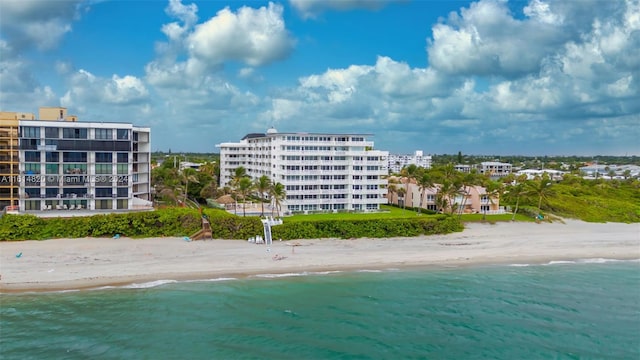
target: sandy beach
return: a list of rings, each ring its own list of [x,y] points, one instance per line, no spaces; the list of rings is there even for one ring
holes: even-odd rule
[[[585,259],[640,259],[640,224],[596,224],[568,220],[563,223],[528,223],[468,224],[463,232],[454,234],[405,238],[367,239],[317,239],[275,242],[270,246],[253,244],[246,241],[230,240],[186,241],[182,238],[113,239],[109,238],[59,239],[40,241],[0,242],[0,292],[43,291],[92,288],[110,285],[121,285],[161,280],[211,279],[225,277],[241,277],[263,274],[276,274],[320,271],[382,269],[422,266],[464,266],[482,264],[542,264],[554,261]]]

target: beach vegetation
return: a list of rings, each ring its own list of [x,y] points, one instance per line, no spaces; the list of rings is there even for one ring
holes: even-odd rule
[[[60,218],[41,218],[34,215],[16,215],[8,214],[0,218],[0,240],[38,240],[54,238],[111,237],[118,235],[134,238],[153,237],[179,237],[188,236],[201,229],[202,221],[201,214],[196,208],[174,207],[152,211],[104,214],[82,217]],[[357,213],[319,214],[286,218],[283,224],[273,227],[273,238],[286,240],[297,239],[383,237],[395,237],[425,235],[462,231],[463,227],[459,219],[446,214],[417,216],[415,212],[396,208],[383,213],[355,214]],[[208,218],[214,239],[246,239],[263,233],[263,226],[259,217],[253,216],[242,217],[217,209],[202,209],[202,215]]]

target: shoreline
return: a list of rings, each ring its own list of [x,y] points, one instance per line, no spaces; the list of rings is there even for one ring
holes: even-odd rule
[[[182,238],[111,239],[107,238],[58,239],[38,241],[0,242],[0,293],[48,292],[70,290],[86,290],[113,286],[120,287],[163,280],[190,281],[203,281],[224,278],[248,278],[266,274],[271,275],[338,271],[342,272],[418,268],[437,268],[519,264],[544,264],[554,261],[570,261],[590,259],[640,260],[640,224],[600,223],[595,224],[568,219],[565,223],[499,223],[495,224],[475,223],[466,224],[463,232],[449,234],[402,238],[366,239],[311,239],[275,242],[270,246],[253,244],[240,240],[212,240],[187,242]]]

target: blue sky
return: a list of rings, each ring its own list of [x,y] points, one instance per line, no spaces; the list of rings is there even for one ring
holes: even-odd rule
[[[640,155],[640,2],[636,0],[517,1],[319,0],[247,1],[125,1],[3,0],[0,4],[0,111],[37,112],[38,106],[64,106],[83,121],[129,121],[152,128],[153,150],[214,152],[216,143],[236,141],[249,132],[262,132],[272,125],[282,132],[372,133],[377,148],[399,154],[422,150],[426,153],[557,155]]]

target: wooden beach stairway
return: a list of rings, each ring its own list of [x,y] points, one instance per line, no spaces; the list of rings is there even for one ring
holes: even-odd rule
[[[211,240],[212,238],[212,232],[210,224],[208,220],[204,217],[202,217],[202,229],[201,229],[189,237],[192,240]]]

